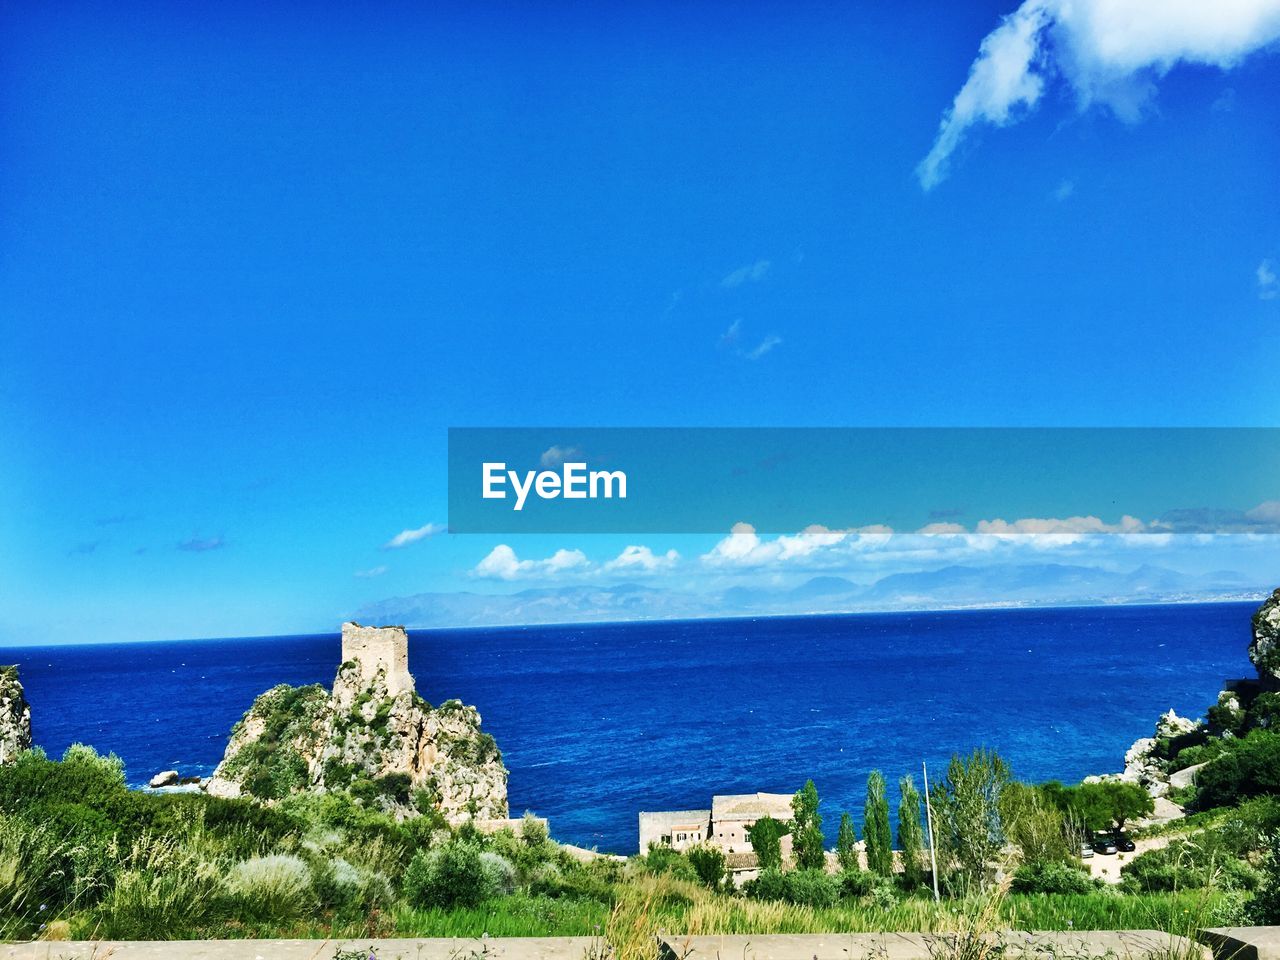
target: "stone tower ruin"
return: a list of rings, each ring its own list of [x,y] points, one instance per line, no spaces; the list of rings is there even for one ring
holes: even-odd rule
[[[342,661],[356,663],[360,681],[369,686],[381,671],[384,675],[388,696],[394,697],[402,693],[415,691],[415,682],[408,668],[408,636],[403,626],[361,626],[353,621],[342,624]]]

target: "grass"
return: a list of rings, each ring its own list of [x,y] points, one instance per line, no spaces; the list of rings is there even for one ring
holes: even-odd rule
[[[531,936],[588,936],[602,931],[610,916],[610,908],[596,900],[562,899],[516,894],[492,900],[475,907],[448,910],[401,907],[392,914],[395,931],[404,936],[424,937]]]

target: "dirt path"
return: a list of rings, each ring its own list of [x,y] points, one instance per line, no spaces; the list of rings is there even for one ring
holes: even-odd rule
[[[1095,853],[1093,857],[1083,860],[1091,875],[1108,883],[1118,883],[1121,878],[1120,871],[1123,866],[1144,852],[1165,847],[1173,837],[1167,836],[1160,837],[1135,839],[1135,850],[1131,852],[1106,855]]]

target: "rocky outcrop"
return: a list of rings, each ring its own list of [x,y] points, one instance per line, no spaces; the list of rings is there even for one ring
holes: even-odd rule
[[[1253,616],[1252,621],[1253,632],[1249,648],[1249,656],[1261,680],[1280,681],[1280,587],[1270,596],[1258,609]]]
[[[30,749],[32,745],[31,726],[31,712],[18,676],[18,666],[0,666],[0,763],[10,762],[20,753]]]
[[[261,695],[233,730],[224,758],[205,789],[218,796],[251,795],[268,801],[301,791],[347,790],[360,800],[405,817],[432,808],[451,821],[507,818],[507,773],[494,739],[481,731],[477,709],[451,699],[435,709],[419,697],[407,669],[407,636],[402,627],[370,628],[346,623],[343,628],[343,658],[332,688],[279,686]]]
[[[156,774],[150,780],[148,784],[150,788],[155,789],[177,785],[180,779],[178,771],[174,770],[167,770]]]

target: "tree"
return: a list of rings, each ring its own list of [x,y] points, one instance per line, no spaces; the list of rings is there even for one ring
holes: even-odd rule
[[[1024,864],[1075,863],[1078,855],[1080,835],[1077,828],[1069,823],[1060,799],[1060,783],[1048,789],[1019,783],[1010,783],[1004,791],[1001,800],[1001,812],[1007,839],[1021,849]]]
[[[853,820],[847,811],[842,813],[837,837],[836,850],[837,859],[842,870],[848,872],[856,871],[860,869],[859,859],[856,847],[857,835]]]
[[[698,877],[699,881],[712,890],[719,889],[726,876],[726,859],[724,853],[717,848],[706,844],[702,844],[690,848],[686,854]]]
[[[891,877],[893,870],[892,842],[885,780],[881,771],[873,770],[868,777],[864,817],[864,838],[868,869],[881,877]]]
[[[979,748],[966,759],[954,754],[949,764],[946,779],[932,789],[938,846],[956,869],[956,880],[962,890],[986,888],[988,879],[988,866],[999,854],[1005,843],[1004,827],[1000,812],[1000,797],[1011,780],[1010,772],[998,754]]]
[[[904,886],[910,891],[922,885],[926,876],[923,863],[924,845],[923,838],[924,832],[921,820],[921,796],[916,788],[912,776],[906,775],[900,781],[900,803],[898,813],[898,844],[902,856]]]
[[[825,862],[821,825],[822,819],[819,812],[820,798],[811,778],[792,799],[793,821],[792,833],[794,853],[798,869],[825,869]]]
[[[1127,821],[1148,815],[1154,811],[1154,802],[1146,790],[1137,784],[1119,781],[1083,782],[1071,792],[1071,808],[1077,819],[1091,830],[1122,830]]]
[[[787,828],[783,823],[769,816],[765,816],[755,821],[747,830],[747,837],[756,855],[759,868],[763,870],[770,869],[780,869],[782,865],[781,838],[787,834]]]

